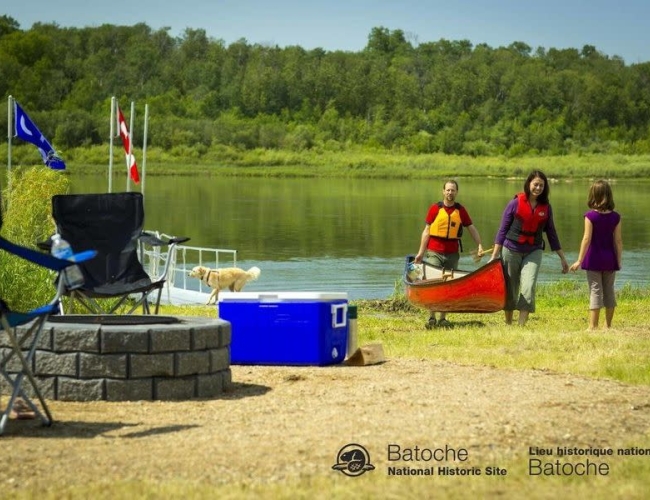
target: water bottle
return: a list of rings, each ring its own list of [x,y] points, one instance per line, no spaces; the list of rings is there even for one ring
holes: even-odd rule
[[[84,285],[84,278],[80,269],[76,264],[63,269],[62,274],[66,288],[69,290],[75,289]],[[67,241],[65,240],[57,233],[51,237],[52,242],[51,253],[54,257],[61,259],[70,260],[73,256],[73,252],[71,247]]]

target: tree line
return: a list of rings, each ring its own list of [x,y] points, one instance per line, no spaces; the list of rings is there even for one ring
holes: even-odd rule
[[[148,144],[165,149],[190,148],[199,155],[221,145],[244,150],[262,148],[290,150],[341,151],[357,147],[406,153],[433,153],[512,156],[593,152],[631,154],[650,153],[650,62],[627,64],[621,57],[605,55],[589,44],[579,49],[532,48],[522,41],[496,48],[463,40],[414,43],[403,31],[377,27],[370,31],[366,48],[357,52],[250,44],[244,38],[230,44],[207,36],[204,29],[186,29],[180,37],[170,36],[170,28],[154,30],[142,23],[131,26],[102,25],[97,27],[62,28],[55,24],[37,23],[25,31],[11,16],[0,16],[0,94],[13,95],[58,150],[108,143],[110,100],[115,95],[126,114],[133,100],[136,104],[135,145],[141,146],[145,102],[150,109]],[[6,107],[0,107],[0,130],[6,138]]]

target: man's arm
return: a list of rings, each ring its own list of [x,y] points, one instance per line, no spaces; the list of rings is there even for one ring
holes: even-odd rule
[[[474,225],[473,224],[467,227],[467,228],[470,233],[471,236],[477,246],[477,257],[481,257],[483,254],[483,249],[481,241],[481,238],[478,231]]]

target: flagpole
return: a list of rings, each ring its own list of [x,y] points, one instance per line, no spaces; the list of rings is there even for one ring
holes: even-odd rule
[[[134,101],[131,101],[131,110],[129,130],[129,149],[127,161],[127,174],[126,191],[129,192],[130,190],[130,166],[131,158],[133,158],[133,135],[134,123],[135,105]]]
[[[142,171],[141,188],[141,192],[144,198],[145,189],[146,167],[146,157],[148,129],[148,125],[149,111],[148,104],[145,104],[144,128],[143,139],[143,154]]]
[[[8,134],[8,151],[7,174],[7,182],[9,193],[11,190],[11,166],[12,152],[11,148],[12,144],[12,117],[13,111],[12,106],[13,102],[13,98],[10,94],[8,97],[8,128],[7,126]]]
[[[114,95],[111,99],[110,122],[110,128],[109,151],[109,158],[108,181],[108,193],[112,193],[112,179],[113,157],[113,139],[114,135],[115,115],[115,98]]]

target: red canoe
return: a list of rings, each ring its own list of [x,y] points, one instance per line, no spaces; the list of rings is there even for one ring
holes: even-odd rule
[[[426,263],[414,269],[413,255],[407,257],[404,275],[405,290],[407,299],[415,306],[438,312],[488,313],[502,310],[505,305],[506,295],[506,284],[503,266],[500,259],[492,261],[474,271],[450,270],[444,270]]]

